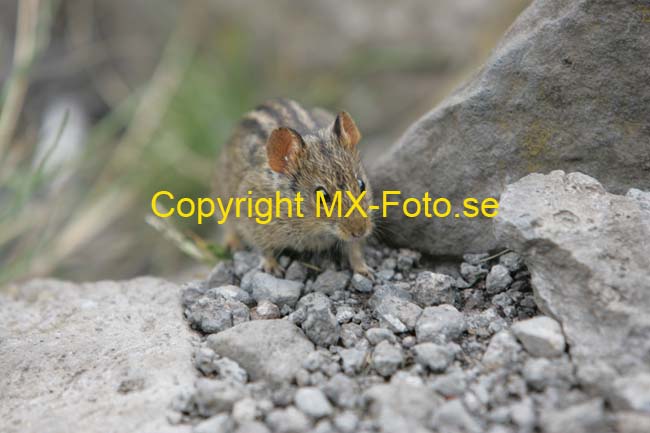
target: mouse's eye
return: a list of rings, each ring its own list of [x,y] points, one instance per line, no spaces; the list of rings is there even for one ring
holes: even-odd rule
[[[317,187],[315,191],[317,202],[318,203],[319,194],[320,196],[321,194],[326,203],[330,203],[331,202],[331,198],[327,191],[326,191],[324,187]]]
[[[364,192],[366,190],[366,186],[364,181],[360,178],[357,179],[357,180],[360,192]]]

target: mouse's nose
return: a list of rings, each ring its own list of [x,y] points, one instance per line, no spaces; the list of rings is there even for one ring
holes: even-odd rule
[[[346,238],[347,237],[351,238],[351,240],[359,240],[366,237],[369,233],[372,227],[372,223],[368,219],[359,217],[360,218],[355,218],[347,219],[342,222],[341,228],[343,232],[347,234]]]

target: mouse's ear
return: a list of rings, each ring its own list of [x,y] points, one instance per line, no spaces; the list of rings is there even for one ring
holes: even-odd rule
[[[332,131],[339,141],[342,144],[347,147],[352,148],[360,141],[361,135],[353,119],[346,111],[341,111],[337,116],[332,127]]]
[[[304,145],[302,137],[293,129],[285,127],[281,127],[273,130],[266,144],[268,163],[272,170],[281,173],[285,173],[289,162],[295,158],[300,150]]]

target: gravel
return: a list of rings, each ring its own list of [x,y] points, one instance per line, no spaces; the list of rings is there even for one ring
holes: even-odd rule
[[[276,319],[281,317],[281,312],[279,307],[275,304],[270,301],[266,300],[262,300],[258,302],[256,307],[251,310],[251,320],[265,320]]]
[[[257,302],[267,300],[275,304],[279,307],[288,306],[293,308],[300,297],[304,285],[300,282],[281,279],[260,271],[255,270],[247,274],[242,281],[242,289],[252,294],[253,299]]]
[[[546,316],[541,316],[518,322],[513,324],[512,329],[516,337],[520,340],[524,347],[532,356],[543,357],[553,357],[560,356],[565,351],[565,339],[559,323],[553,319]]]
[[[404,355],[401,348],[399,346],[392,344],[387,341],[381,341],[374,349],[372,356],[371,364],[375,371],[384,377],[388,377],[395,373],[404,360]]]
[[[254,421],[257,417],[259,413],[258,407],[256,402],[252,397],[248,397],[238,401],[233,405],[232,416],[235,421],[239,424],[245,423],[250,421]]]
[[[360,372],[364,367],[366,365],[368,352],[366,348],[351,348],[349,349],[338,349],[338,352],[341,358],[343,371],[347,374],[351,374],[352,375]]]
[[[295,281],[303,283],[307,279],[308,272],[307,268],[298,261],[294,260],[287,269],[285,273],[285,278],[288,280]]]
[[[485,282],[486,291],[490,294],[494,294],[499,293],[507,289],[513,281],[509,269],[505,266],[499,264],[492,267],[486,278],[486,284]]]
[[[261,257],[253,252],[243,251],[236,251],[233,256],[233,271],[235,275],[239,278],[241,278],[250,271],[259,267],[261,263]]]
[[[226,414],[221,414],[212,417],[195,425],[193,429],[193,433],[231,433],[234,427],[234,423],[230,416]]]
[[[440,373],[444,372],[454,359],[456,352],[455,348],[444,345],[437,344],[428,342],[416,345],[412,349],[417,363],[436,373]]]
[[[640,373],[626,376],[619,378],[614,381],[611,393],[611,401],[616,408],[636,411],[650,413],[650,374],[646,373]]]
[[[364,333],[363,328],[359,325],[355,323],[347,323],[341,326],[340,338],[342,346],[347,348],[352,347],[359,345],[363,345],[368,343],[364,339]]]
[[[342,433],[351,433],[355,432],[359,423],[359,418],[354,412],[350,411],[343,411],[338,415],[334,418],[333,422],[335,427]]]
[[[234,382],[243,384],[247,382],[248,378],[247,372],[243,369],[235,362],[227,358],[221,358],[213,361],[214,370],[220,378]]]
[[[331,377],[323,387],[323,391],[332,402],[338,407],[351,409],[357,406],[360,399],[359,391],[360,391],[359,385],[347,375],[339,373]]]
[[[215,297],[207,294],[185,303],[185,315],[192,327],[206,334],[215,333],[225,330],[237,324],[249,320],[249,308],[241,302],[227,299],[221,296]]]
[[[371,280],[361,274],[355,273],[351,280],[351,287],[358,292],[363,293],[371,293],[373,289],[373,284]]]
[[[444,304],[456,304],[458,297],[458,290],[456,290],[456,279],[448,275],[426,271],[418,274],[415,283],[412,287],[411,292],[417,304],[423,307]]]
[[[410,331],[414,329],[417,321],[423,311],[419,306],[409,300],[411,296],[406,292],[391,286],[384,286],[376,290],[369,304],[374,306],[374,314],[381,323],[395,332],[400,333]]]
[[[309,418],[293,406],[291,406],[284,409],[277,409],[272,411],[266,418],[266,422],[274,433],[298,433],[308,431],[311,426],[311,422]]]
[[[418,342],[435,342],[444,343],[458,338],[467,328],[466,321],[464,315],[451,305],[444,304],[444,305],[425,308],[418,319],[415,331]]]
[[[365,333],[366,338],[372,345],[376,345],[383,341],[388,341],[392,343],[395,343],[397,339],[394,333],[388,329],[384,328],[369,328]]]
[[[439,431],[456,431],[470,433],[479,433],[483,431],[481,424],[469,413],[459,398],[443,403],[435,413],[431,421],[431,427]]]
[[[443,375],[436,376],[431,385],[432,389],[439,393],[441,395],[448,398],[457,397],[463,394],[467,387],[467,379],[464,372],[460,369]],[[423,344],[429,344],[428,342]]]
[[[514,252],[509,252],[504,254],[499,257],[499,264],[505,267],[510,273],[514,273],[521,269],[524,265],[522,257],[518,254]]]
[[[306,387],[298,390],[296,393],[294,398],[296,407],[301,411],[312,418],[320,418],[331,415],[333,413],[333,409],[325,395],[320,389],[313,387]]]
[[[225,285],[232,285],[236,283],[236,278],[233,263],[228,261],[221,261],[215,266],[209,275],[207,279],[207,287],[217,287]]]
[[[488,272],[483,265],[472,265],[472,264],[463,262],[461,265],[460,270],[461,275],[470,287],[482,278],[487,275]]]
[[[326,295],[317,292],[305,295],[298,304],[296,308],[305,310],[305,319],[301,325],[304,332],[313,343],[317,345],[326,347],[337,342],[339,338],[341,330],[340,326],[335,316],[332,311],[332,302]]]
[[[250,294],[245,291],[234,285],[225,285],[217,287],[208,290],[206,293],[209,296],[215,298],[221,297],[228,300],[237,301],[242,303],[250,307],[254,305],[254,301],[251,297]]]
[[[275,320],[253,321],[244,323],[217,334],[210,335],[207,339],[207,345],[218,354],[233,360],[246,370],[250,379],[255,381],[262,379],[281,383],[291,379],[306,356],[313,351],[313,345],[296,326],[286,320],[279,319]]]
[[[271,433],[268,427],[264,424],[260,422],[253,421],[251,422],[247,422],[239,423],[239,427],[233,433]]]
[[[482,362],[487,369],[493,370],[501,368],[505,369],[509,369],[522,360],[522,349],[513,334],[508,330],[503,330],[494,335],[490,340],[488,346],[483,355]]]
[[[327,270],[319,275],[314,282],[312,286],[313,291],[322,293],[326,295],[332,295],[337,291],[344,290],[347,286],[350,280],[350,275],[346,272],[338,272],[331,270]]]
[[[543,358],[529,358],[525,363],[522,370],[522,374],[524,379],[531,389],[542,391],[549,387],[564,388],[569,388],[576,382],[573,373],[573,367],[567,358],[557,358],[553,359]]]
[[[231,410],[235,402],[244,398],[246,394],[243,387],[239,384],[224,380],[218,380],[203,378],[199,378],[196,383],[196,390],[194,394],[193,399],[198,414],[205,417]]]
[[[325,263],[321,273],[310,271],[298,261],[282,260],[288,266],[286,279],[272,277],[249,265],[255,260],[244,255],[235,273],[235,264],[219,265],[212,274],[230,282],[215,286],[199,281],[186,285],[183,301],[187,320],[206,336],[193,357],[200,378],[193,389],[177,395],[172,406],[178,413],[176,422],[192,422],[196,429],[225,429],[230,432],[381,432],[410,431],[525,433],[558,431],[564,423],[580,431],[601,425],[609,408],[592,402],[580,388],[581,384],[616,379],[616,373],[597,368],[581,370],[580,381],[568,355],[561,327],[554,319],[539,315],[527,270],[520,256],[512,252],[493,258],[486,254],[465,255],[458,267],[463,280],[444,271],[421,268],[421,257],[412,251],[367,248],[366,254],[377,271],[376,282]],[[648,406],[645,377],[632,375],[614,382],[608,398],[617,410],[646,411]],[[616,419],[627,425],[644,422],[630,416]],[[250,308],[249,318],[239,313]]]
[[[607,432],[606,422],[603,405],[605,404],[602,399],[597,398],[586,402],[577,404],[565,408],[549,409],[542,412],[540,416],[540,425],[545,433],[554,433],[577,432],[581,433],[602,432]]]

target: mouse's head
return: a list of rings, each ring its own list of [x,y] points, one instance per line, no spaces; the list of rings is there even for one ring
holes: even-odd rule
[[[290,194],[300,192],[304,200],[302,207],[307,222],[315,231],[332,234],[342,241],[350,241],[364,238],[371,233],[373,226],[368,207],[372,202],[372,193],[356,146],[362,136],[348,113],[341,112],[329,127],[302,135],[290,128],[283,127],[275,129],[271,134],[267,143],[267,155],[270,168],[279,174],[284,192]],[[333,208],[334,212],[331,217],[327,215],[328,208]],[[359,209],[363,209],[367,216],[363,216]],[[320,217],[316,215],[320,206]],[[339,202],[341,214],[338,216]]]

